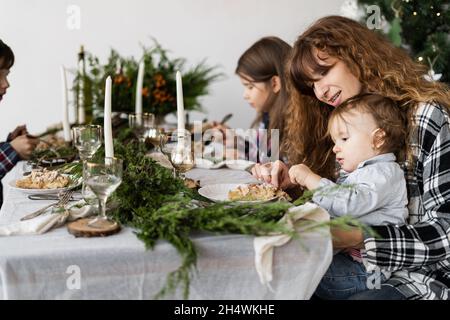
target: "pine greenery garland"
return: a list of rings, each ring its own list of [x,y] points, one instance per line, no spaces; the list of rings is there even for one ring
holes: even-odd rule
[[[260,204],[240,204],[231,202],[221,203],[213,203],[199,195],[196,191],[187,188],[182,180],[173,177],[172,171],[162,166],[146,155],[146,145],[133,140],[125,144],[115,140],[114,148],[116,156],[124,160],[124,167],[122,183],[111,198],[111,202],[115,202],[119,205],[110,214],[113,219],[124,225],[134,228],[136,236],[144,243],[146,248],[153,249],[158,240],[165,240],[174,246],[182,258],[182,262],[178,269],[168,274],[166,284],[154,298],[160,298],[172,293],[182,284],[183,297],[188,299],[190,280],[196,267],[197,257],[197,250],[191,238],[193,232],[197,231],[226,234],[266,235],[272,233],[283,233],[299,239],[299,234],[278,222],[293,204],[286,202],[275,202]],[[306,221],[301,224],[302,232],[309,231],[331,226],[367,228],[353,218],[345,217],[322,223]],[[81,172],[81,163],[67,165],[62,169],[66,172],[73,174]],[[294,205],[302,205],[311,199],[313,192],[305,192],[303,196],[296,201]],[[122,141],[127,140],[131,137],[128,132],[121,135]],[[103,157],[102,149],[95,157]]]

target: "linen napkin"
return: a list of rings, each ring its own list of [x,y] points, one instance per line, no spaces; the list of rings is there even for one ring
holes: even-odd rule
[[[151,158],[160,164],[160,165],[169,169],[173,169],[173,167],[166,155],[163,154],[159,152],[153,152],[146,155]]]
[[[38,234],[42,234],[54,228],[64,225],[66,222],[89,216],[93,213],[92,206],[88,205],[87,206],[83,199],[67,207],[67,212],[61,211],[54,212],[50,210],[47,212],[35,218],[28,220],[16,222],[4,225],[0,225],[0,236],[21,235]]]
[[[260,281],[264,285],[269,285],[272,280],[273,251],[275,246],[282,246],[291,240],[290,235],[280,234],[279,235],[263,236],[255,237],[254,241],[255,259],[255,265]],[[324,222],[329,220],[329,214],[322,208],[315,204],[309,202],[301,206],[291,207],[282,219],[280,219],[280,223],[285,223],[292,231],[294,228],[295,222],[300,219],[304,219],[319,222]]]

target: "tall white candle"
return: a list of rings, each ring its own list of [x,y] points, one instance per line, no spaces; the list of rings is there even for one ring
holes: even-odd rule
[[[68,102],[67,93],[67,81],[66,74],[64,66],[61,66],[60,69],[61,73],[62,87],[62,109],[63,107],[62,119],[63,129],[64,139],[67,143],[71,141],[71,132],[69,120]]]
[[[139,65],[137,81],[136,92],[135,111],[136,115],[142,114],[143,111],[142,106],[142,91],[144,75],[145,65],[144,61],[141,61]]]
[[[177,101],[177,128],[179,133],[180,133],[184,132],[185,128],[185,118],[184,109],[183,94],[182,83],[182,79],[180,71],[177,71],[176,76]]]
[[[104,115],[104,130],[105,152],[105,157],[114,157],[113,141],[112,134],[111,110],[111,91],[112,81],[110,75],[106,80],[105,88],[105,92]]]
[[[79,85],[78,106],[78,121],[81,125],[85,123],[85,107],[84,86],[84,74],[85,68],[84,63],[84,59],[79,60],[79,72],[80,80]]]

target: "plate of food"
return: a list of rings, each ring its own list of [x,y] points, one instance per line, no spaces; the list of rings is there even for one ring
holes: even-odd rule
[[[39,143],[31,155],[29,162],[41,167],[57,167],[73,161],[76,157],[78,153],[75,147],[67,143],[62,136],[60,130],[56,128],[53,128],[48,131],[37,136],[29,135],[30,137],[39,139]]]
[[[206,185],[198,190],[199,194],[215,202],[219,202],[230,201],[242,203],[260,203],[269,202],[278,199],[283,199],[290,200],[289,196],[284,191],[280,190],[269,184],[260,184],[252,183],[250,184],[218,184]]]
[[[76,158],[77,152],[75,148],[70,146],[59,146],[54,148],[52,147],[37,149],[32,154],[30,162],[34,163],[39,166],[44,167],[54,167],[63,165],[71,162]]]
[[[55,170],[49,170],[45,168],[43,169],[33,169],[30,174],[27,175],[20,179],[13,180],[9,182],[9,186],[13,189],[19,190],[28,194],[56,194],[63,191],[77,187],[81,184],[81,178],[74,175],[62,174]]]

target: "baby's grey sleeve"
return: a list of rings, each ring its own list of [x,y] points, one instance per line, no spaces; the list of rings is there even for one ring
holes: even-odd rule
[[[314,202],[329,212],[332,217],[338,217],[348,215],[358,218],[368,214],[377,209],[380,202],[380,186],[382,185],[386,186],[383,182],[378,183],[365,179],[354,184],[349,183],[338,185],[327,179],[321,179],[318,190],[315,193],[313,197],[313,202]]]

